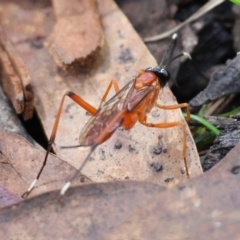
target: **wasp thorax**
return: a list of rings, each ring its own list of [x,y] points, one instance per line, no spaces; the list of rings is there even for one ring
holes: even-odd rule
[[[145,86],[150,86],[154,83],[153,82],[157,81],[157,77],[156,74],[152,73],[153,72],[149,72],[143,71],[145,72],[141,73],[136,77],[135,86],[136,89],[139,89]]]

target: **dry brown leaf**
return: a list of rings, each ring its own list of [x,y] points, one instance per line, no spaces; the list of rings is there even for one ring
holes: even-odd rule
[[[230,151],[224,159],[217,165],[203,175],[191,180],[184,185],[178,186],[171,190],[159,195],[145,206],[140,209],[129,218],[109,233],[105,239],[117,240],[124,239],[159,239],[159,235],[163,239],[173,239],[177,240],[188,239],[216,239],[220,240],[231,239],[239,239],[240,211],[239,212],[240,196],[239,192],[240,170],[240,162],[239,158],[240,150],[240,143],[234,149]]]
[[[38,170],[41,166],[44,158],[45,152],[36,148],[36,147],[32,145],[23,138],[17,135],[4,132],[0,130],[0,155],[1,159],[0,176],[0,185],[17,196],[20,197],[26,190],[29,186],[29,182],[31,182],[36,176]],[[51,155],[46,169],[43,173],[42,178],[38,181],[38,186],[34,189],[33,196],[39,194],[49,191],[59,189],[61,188],[67,177],[71,177],[75,173],[75,169],[67,163],[52,155]],[[75,182],[76,185],[83,183],[79,179],[86,183],[90,181],[86,177],[83,179],[84,176],[80,176]]]
[[[89,65],[98,56],[99,52],[102,48],[104,43],[104,36],[100,21],[97,10],[96,1],[94,0],[71,0],[71,2],[64,0],[52,0],[56,22],[52,33],[49,39],[49,49],[58,65],[62,67],[67,67],[71,65],[76,65],[74,66],[83,65]]]
[[[205,174],[177,186],[170,190],[164,190],[159,186],[144,182],[126,182],[96,183],[70,189],[64,197],[60,197],[58,192],[48,193],[25,201],[4,209],[0,210],[0,239],[12,239],[16,236],[20,239],[36,238],[41,239],[114,239],[147,239],[156,240],[161,239],[166,240],[199,239],[216,239],[220,240],[231,239],[237,240],[239,236],[240,213],[239,209],[240,199],[239,191],[240,171],[240,143],[223,159],[223,161]]]
[[[163,188],[157,185],[149,183],[128,181],[128,182],[101,183],[86,185],[81,188],[76,188],[70,189],[65,197],[60,197],[59,192],[48,193],[25,201],[14,206],[0,210],[0,239],[13,239],[16,235],[18,239],[32,239],[30,238],[41,239],[102,239],[105,233],[122,222],[124,220],[128,218],[130,213],[145,205],[158,193],[162,192]]]
[[[0,185],[0,207],[9,206],[7,205],[12,205],[22,200],[21,197],[18,196],[10,192],[6,189]],[[4,160],[0,154],[1,167],[2,166],[2,164],[6,164],[1,161]]]
[[[113,1],[100,1],[99,8],[106,41],[97,62],[92,67],[91,71],[86,73],[76,73],[59,70],[43,42],[49,35],[54,24],[50,6],[38,6],[25,0],[25,4],[29,3],[28,8],[21,8],[17,1],[8,2],[2,1],[0,6],[9,14],[3,14],[0,21],[17,50],[26,63],[36,91],[36,108],[48,137],[51,132],[61,98],[67,90],[72,90],[97,108],[101,98],[112,78],[117,78],[121,88],[140,70],[150,66],[157,66],[155,61],[124,15],[119,10]],[[94,181],[104,181],[126,179],[149,181],[164,185],[172,185],[187,178],[184,172],[184,164],[182,156],[183,143],[182,139],[183,135],[182,129],[177,127],[169,129],[151,129],[138,124],[129,131],[118,131],[105,143],[98,147],[82,172]],[[61,149],[60,146],[77,145],[78,137],[84,125],[89,118],[85,111],[74,104],[71,100],[67,99],[64,108],[57,136],[55,150],[57,155],[78,169],[88,152],[89,148],[69,149]],[[198,155],[193,141],[187,127],[187,162],[191,177],[198,175],[202,172]],[[165,122],[184,121],[180,110],[168,111],[153,109],[148,118],[149,122]],[[159,102],[166,105],[176,104],[175,99],[167,86],[160,97]],[[36,39],[42,43],[35,47]],[[18,22],[18,31],[15,29]],[[21,31],[21,36],[16,33]],[[29,33],[28,28],[33,29]],[[121,146],[120,150],[117,146]]]

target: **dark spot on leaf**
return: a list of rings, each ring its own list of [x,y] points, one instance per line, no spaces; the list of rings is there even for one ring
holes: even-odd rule
[[[88,116],[92,116],[92,114],[86,111],[85,114]]]
[[[124,48],[126,49],[121,49],[121,52],[119,58],[119,62],[121,63],[134,62],[134,59],[132,55],[131,50],[128,48]]]
[[[39,36],[37,37],[31,41],[31,47],[35,48],[36,49],[41,49],[43,46],[43,42],[44,38]]]
[[[167,153],[167,149],[163,149],[163,153]]]
[[[167,178],[166,180],[165,178],[165,183],[169,183],[173,181],[175,179],[173,178]]]
[[[71,108],[76,104],[73,103],[71,103],[67,105],[65,109],[65,112],[68,113],[70,112],[70,108]]]
[[[80,177],[80,182],[84,182],[85,181],[85,177],[83,176]]]
[[[236,175],[237,174],[240,172],[240,166],[234,166],[231,170],[232,173]]]
[[[158,162],[153,162],[151,163],[150,164],[150,165],[153,169],[154,171],[159,172],[163,171],[163,167],[162,164],[161,164]]]
[[[114,146],[115,149],[121,149],[122,147],[122,143],[118,140],[117,140]]]
[[[105,151],[101,148],[98,149],[98,150],[100,157],[101,160],[105,160],[106,155],[105,157]]]
[[[162,147],[160,145],[156,145],[158,146],[153,147],[153,153],[157,155],[160,155],[162,152]]]
[[[158,140],[162,140],[163,136],[162,135],[158,135]]]
[[[185,174],[185,170],[183,169],[181,169],[181,174]]]
[[[120,30],[118,30],[118,34],[119,38],[124,39],[124,36]]]
[[[178,189],[180,190],[182,190],[186,187],[184,186],[179,186]]]
[[[135,152],[136,150],[134,146],[130,145],[128,147],[129,152]]]
[[[122,127],[120,127],[116,130],[121,132],[124,131],[124,128]]]
[[[160,116],[160,114],[158,110],[153,110],[155,111],[152,111],[151,115],[155,118],[159,118]]]

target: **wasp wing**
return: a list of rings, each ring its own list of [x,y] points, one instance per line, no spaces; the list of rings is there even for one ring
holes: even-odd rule
[[[132,86],[135,79],[134,79],[130,81],[118,92],[104,104],[102,108],[107,107],[107,106],[115,103],[115,102],[123,100],[128,92],[128,91]],[[100,108],[99,111],[101,110]]]
[[[134,79],[128,83],[116,94],[109,100],[105,103],[101,109],[99,109],[97,113],[91,117],[84,127],[80,135],[79,141],[81,146],[92,146],[100,143],[96,143],[96,140],[101,133],[107,128],[114,118],[120,111],[125,110],[128,112],[132,111],[152,89],[151,87],[146,87],[136,90],[134,87]],[[109,133],[106,139],[109,138],[122,123],[124,119],[122,117],[115,122],[109,131]]]

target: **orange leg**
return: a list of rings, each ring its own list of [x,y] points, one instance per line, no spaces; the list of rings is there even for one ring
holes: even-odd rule
[[[32,183],[28,189],[22,196],[22,198],[26,198],[30,193],[35,185],[37,181],[40,177],[43,170],[46,164],[48,156],[54,142],[56,135],[59,122],[63,106],[64,101],[66,96],[70,97],[73,101],[86,110],[89,114],[93,115],[97,113],[98,110],[83,100],[83,99],[72,92],[68,91],[70,92],[66,92],[62,98],[60,105],[52,131],[48,145],[47,151],[44,160],[43,164],[36,178]],[[119,92],[119,88],[118,84],[116,80],[111,80],[111,81],[106,91],[101,100],[100,106],[99,109],[105,101],[113,84],[116,93]],[[97,146],[93,146],[90,153],[89,152],[89,156],[95,148]],[[87,158],[86,159],[80,168],[81,170],[84,165],[85,165]],[[104,138],[105,134],[104,133],[99,136],[100,138]]]
[[[178,126],[182,127],[183,133],[183,155],[185,167],[186,169],[186,173],[189,178],[189,173],[186,158],[186,146],[187,148],[186,141],[186,134],[185,127],[184,123],[180,122],[162,123],[152,124],[154,123],[146,123],[146,116],[144,115],[140,115],[139,122],[144,125],[148,127],[163,128],[169,128],[173,127]]]
[[[107,97],[112,86],[114,86],[115,92],[118,93],[120,89],[119,90],[119,86],[116,80],[113,79],[113,81],[112,79],[105,93],[102,98],[98,109],[100,109],[105,101]]]
[[[179,104],[173,105],[165,106],[157,104],[156,105],[157,107],[163,109],[168,110],[172,110],[180,108],[186,108],[187,110],[187,115],[186,119],[188,123],[190,120],[190,108],[188,104],[186,103],[181,103],[183,104]]]
[[[67,92],[63,95],[57,115],[55,120],[50,138],[48,145],[47,151],[44,159],[43,164],[39,172],[38,173],[36,178],[32,183],[28,189],[22,196],[22,198],[26,198],[29,195],[40,176],[46,164],[48,156],[54,142],[56,135],[59,122],[63,106],[64,101],[66,96],[70,97],[73,101],[83,108],[88,112],[93,115],[97,113],[97,110],[92,106],[86,102],[80,97],[78,96],[74,93],[69,91],[70,92]]]
[[[87,162],[88,159],[91,154],[99,144],[101,144],[104,140],[109,134],[109,132],[119,120],[123,118],[123,116],[126,111],[127,110],[123,110],[119,112],[118,112],[114,118],[113,118],[109,124],[97,138],[96,140],[96,144],[92,146],[91,145],[91,149],[88,155],[83,162],[78,170],[69,181],[65,183],[60,192],[61,195],[64,195],[67,190],[70,186],[72,181],[76,178],[79,173],[83,168]]]

